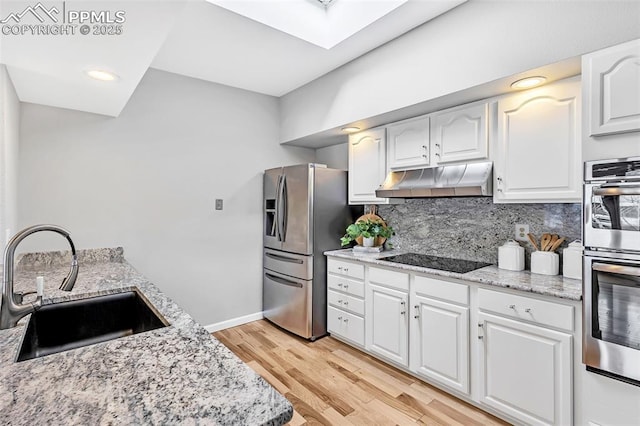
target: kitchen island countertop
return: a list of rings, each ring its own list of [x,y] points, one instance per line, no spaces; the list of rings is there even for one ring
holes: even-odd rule
[[[122,248],[83,251],[79,255],[79,275],[75,288],[70,292],[59,291],[57,287],[68,271],[70,255],[60,252],[24,255],[16,269],[15,291],[35,291],[35,276],[45,275],[45,304],[125,291],[138,288],[169,323],[167,327],[18,363],[15,360],[28,316],[14,328],[0,331],[0,420],[13,425],[46,423],[59,424],[186,424],[281,425],[292,419],[293,409],[289,402],[150,282],[125,261]]]
[[[403,264],[386,261],[385,258],[403,253],[394,250],[384,251],[378,254],[354,254],[351,249],[326,251],[325,256],[340,258],[404,270],[408,271],[458,279],[487,285],[511,289],[576,301],[580,301],[582,297],[582,280],[567,278],[560,275],[551,276],[547,275],[534,274],[529,271],[512,271],[500,269],[494,265],[487,266],[467,273],[458,273]]]

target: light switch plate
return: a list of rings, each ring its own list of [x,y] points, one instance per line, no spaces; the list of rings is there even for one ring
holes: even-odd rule
[[[516,224],[515,227],[515,239],[518,241],[524,241],[524,242],[528,241],[528,239],[527,235],[529,232],[529,225],[527,224]]]
[[[223,199],[215,199],[215,210],[223,210]]]

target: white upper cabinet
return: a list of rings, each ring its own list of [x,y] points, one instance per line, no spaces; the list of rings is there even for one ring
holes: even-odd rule
[[[484,159],[488,158],[488,128],[487,124],[488,106],[487,102],[483,102],[462,106],[436,113],[431,116],[431,141],[432,145],[431,162],[434,165],[445,163]]]
[[[538,88],[503,97],[498,102],[496,146],[494,160],[494,202],[581,202],[582,170],[580,128],[580,81],[576,77]]]
[[[430,166],[430,159],[429,126],[430,122],[429,117],[421,117],[416,119],[407,120],[387,126],[387,132],[388,140],[387,144],[389,163],[389,169],[406,169],[424,167]]]
[[[385,128],[377,128],[353,134],[349,136],[349,172],[348,176],[349,204],[385,204],[389,202],[389,199],[376,197],[375,192],[385,179],[387,170],[386,163]]]
[[[586,89],[585,94],[589,115],[589,134],[593,136],[613,134],[640,130],[640,39],[602,50],[583,56],[582,63],[583,78]]]

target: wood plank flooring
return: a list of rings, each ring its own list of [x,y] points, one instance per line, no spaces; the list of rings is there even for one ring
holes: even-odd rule
[[[309,342],[281,330],[264,319],[214,333],[215,337],[228,347],[291,402],[295,410],[291,425],[408,425],[415,424],[440,425],[504,425],[508,424],[495,417],[331,337],[325,337],[314,342]]]

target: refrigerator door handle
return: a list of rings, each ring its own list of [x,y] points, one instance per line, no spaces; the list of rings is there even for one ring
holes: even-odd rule
[[[273,259],[280,261],[288,262],[293,263],[302,264],[305,262],[301,259],[293,258],[266,252],[265,255],[266,256]]]
[[[278,209],[281,210],[281,219],[278,225],[280,229],[280,233],[281,241],[286,241],[286,237],[287,215],[288,207],[287,192],[286,175],[282,175],[281,178],[280,191],[278,199],[281,204]]]
[[[300,283],[282,278],[271,274],[267,272],[265,272],[265,276],[266,276],[271,280],[278,283],[285,285],[301,288],[304,286]]]
[[[276,186],[275,212],[274,226],[276,229],[276,237],[278,241],[282,241],[280,229],[280,191],[283,175],[278,175]]]

